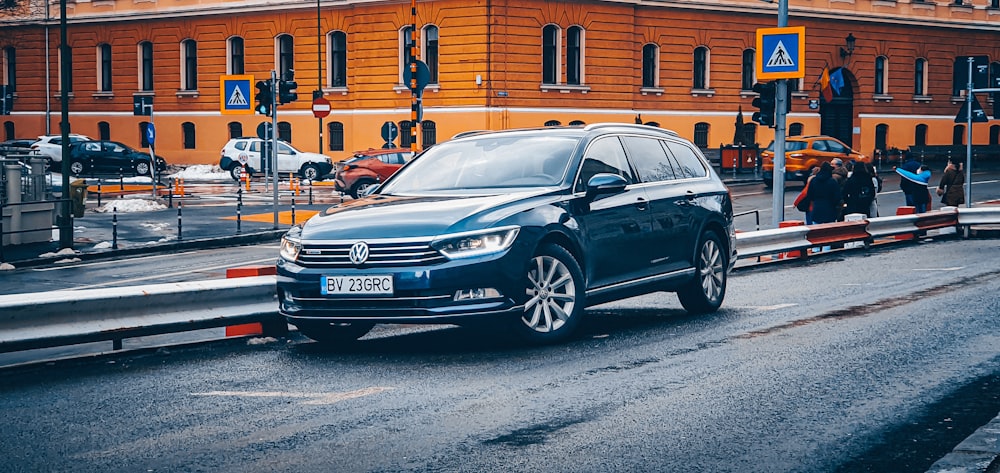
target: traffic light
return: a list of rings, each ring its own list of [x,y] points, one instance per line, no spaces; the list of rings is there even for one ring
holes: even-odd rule
[[[278,95],[280,104],[286,104],[297,100],[298,96],[296,92],[297,84],[294,80],[294,70],[290,70],[286,71],[283,78],[279,83],[279,93]]]
[[[760,110],[753,113],[752,120],[761,124],[773,127],[775,122],[775,112],[776,106],[775,102],[776,86],[775,81],[763,83],[755,83],[752,89],[760,95],[752,100],[752,105]]]
[[[272,112],[273,94],[271,82],[262,80],[256,83],[257,92],[255,95],[256,106],[255,111],[266,116],[271,116]]]

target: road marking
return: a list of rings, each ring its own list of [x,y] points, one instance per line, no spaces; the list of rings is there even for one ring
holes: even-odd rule
[[[947,268],[915,268],[911,270],[913,271],[955,271],[960,270],[965,268],[963,267],[951,267]]]
[[[759,306],[754,308],[758,310],[777,310],[797,306],[797,303],[786,303],[784,304],[780,304],[768,306]]]
[[[197,269],[181,271],[172,273],[158,274],[134,278],[110,281],[102,283],[69,288],[65,290],[78,290],[118,285],[147,280],[160,278],[164,278],[200,272],[233,267],[235,263],[229,263],[220,265],[207,267],[201,267]],[[238,265],[246,265],[267,262],[276,262],[277,256],[268,258],[238,263]]]
[[[307,399],[300,404],[307,405],[326,405],[392,390],[394,388],[376,386],[347,392],[337,393],[307,393],[285,392],[278,391],[274,392],[238,391],[213,391],[201,393],[190,393],[194,396],[244,397],[269,398],[284,398]]]
[[[93,266],[120,264],[120,260],[110,260],[108,261],[101,261],[81,264],[70,266],[64,266],[32,269],[33,271],[42,272]],[[129,259],[132,260],[144,260],[149,259],[172,258],[185,255],[198,253],[200,251],[189,251],[187,252],[166,254],[142,256]]]

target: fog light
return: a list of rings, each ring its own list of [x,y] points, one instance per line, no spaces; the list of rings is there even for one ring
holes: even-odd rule
[[[498,290],[491,288],[475,288],[477,289],[461,290],[457,291],[454,296],[454,301],[461,301],[477,299],[487,299],[498,298],[501,296]]]

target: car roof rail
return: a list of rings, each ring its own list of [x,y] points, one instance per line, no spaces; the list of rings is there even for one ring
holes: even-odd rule
[[[679,134],[672,130],[642,124],[620,123],[607,122],[605,123],[598,123],[587,125],[583,129],[588,131],[605,128],[632,128],[638,130],[643,130],[648,131],[653,130],[664,133],[671,136],[679,136]]]

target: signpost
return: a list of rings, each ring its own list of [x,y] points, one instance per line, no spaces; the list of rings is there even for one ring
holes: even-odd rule
[[[390,121],[385,121],[381,128],[381,136],[384,141],[386,145],[391,145],[393,141],[397,138],[398,134],[398,128],[395,123]]]
[[[322,97],[318,97],[313,100],[312,105],[312,110],[314,117],[321,119],[326,117],[330,114],[331,110],[331,103],[326,99]]]

